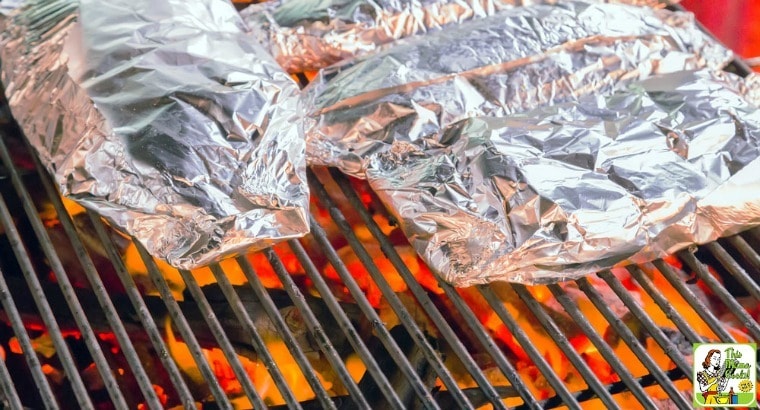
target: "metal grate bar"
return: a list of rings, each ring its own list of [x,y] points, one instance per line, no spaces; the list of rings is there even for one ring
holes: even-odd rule
[[[24,326],[23,321],[13,299],[12,294],[5,279],[5,274],[0,269],[0,301],[4,310],[8,316],[12,328],[20,344],[22,353],[26,361],[33,379],[39,391],[42,402],[46,409],[58,409],[59,406],[53,393],[49,383],[41,368],[41,365]],[[15,395],[17,399],[18,397],[14,388],[12,394],[6,393],[8,397]]]
[[[304,269],[307,275],[312,281],[317,291],[345,335],[349,343],[363,362],[368,372],[372,377],[391,407],[395,409],[405,409],[403,404],[385,375],[354,328],[350,320],[330,291],[327,285],[299,242],[292,239],[289,244],[299,262]],[[319,337],[315,336],[318,341],[327,338],[320,324],[313,316],[309,315],[307,323]],[[312,319],[313,323],[309,324]]]
[[[63,337],[60,329],[27,253],[25,249],[21,238],[15,226],[4,199],[0,195],[0,222],[4,227],[12,249],[21,268],[25,280],[44,323],[52,340],[66,375],[69,379],[78,403],[81,408],[92,409],[93,405],[88,394],[76,365]],[[32,350],[32,354],[37,354]]]
[[[727,241],[743,255],[749,263],[755,272],[760,272],[760,255],[748,244],[744,238],[738,235],[727,237]]]
[[[126,407],[127,403],[104,355],[92,329],[59,258],[39,217],[33,201],[23,184],[12,160],[4,141],[0,138],[0,157],[7,169],[16,192],[21,199],[23,208],[26,213],[33,230],[48,261],[51,270],[56,278],[65,300],[81,333],[83,339],[92,357],[96,367],[113,402],[118,407]],[[61,360],[67,360],[64,355]]]
[[[396,314],[402,324],[407,330],[423,353],[431,367],[452,395],[458,405],[465,408],[472,408],[472,404],[459,386],[440,356],[430,344],[420,327],[412,320],[411,316],[377,267],[372,258],[355,235],[351,227],[340,210],[336,206],[323,186],[316,184],[312,184],[315,189],[313,191],[319,202],[329,211],[333,221],[339,228],[358,258],[362,263],[388,303]],[[494,390],[491,395],[486,395],[492,399],[495,406],[504,407]],[[309,176],[316,178],[313,172]]]
[[[672,342],[649,316],[615,276],[610,271],[606,270],[596,274],[605,281],[634,316],[643,326],[645,330],[649,333],[676,365],[684,374],[691,374],[692,368],[681,353],[676,345]]]
[[[124,326],[93,263],[79,237],[71,217],[65,209],[59,194],[53,187],[47,174],[44,174],[42,167],[35,157],[35,163],[48,197],[52,202],[58,218],[66,233],[95,295],[114,334],[125,358],[148,405],[154,408],[162,407],[160,401],[130,339]]]
[[[239,257],[237,261],[255,294],[272,320],[283,341],[287,341],[288,347],[297,363],[303,371],[306,378],[317,398],[324,408],[334,408],[334,404],[323,387],[310,364],[301,350],[284,321],[282,317],[278,312],[274,303],[250,264],[244,257]],[[211,269],[221,279],[224,274],[221,269]],[[255,331],[254,323],[250,320],[250,326],[246,324],[249,331]],[[229,283],[225,278],[223,281]]]
[[[513,284],[512,287],[521,299],[543,327],[546,332],[557,344],[567,358],[573,365],[590,388],[595,392],[606,408],[619,408],[619,406],[579,354],[570,344],[567,338],[551,317],[547,314],[536,300],[523,285]]]
[[[633,265],[626,268],[631,275],[655,302],[665,314],[676,326],[684,335],[690,343],[700,343],[705,342],[703,338],[697,334],[695,330],[690,326],[679,312],[674,308],[660,291],[654,285],[651,280],[638,266]]]
[[[23,407],[14,384],[4,360],[0,360],[0,391],[2,394],[2,406],[13,409],[20,409]],[[2,276],[2,272],[0,272],[0,277]]]
[[[656,364],[652,358],[630,330],[612,311],[606,304],[596,289],[590,283],[587,279],[583,278],[575,281],[579,288],[589,299],[632,351],[670,397],[678,408],[683,409],[689,409],[692,407],[690,402],[683,397],[662,369]]]
[[[666,279],[681,295],[700,317],[719,338],[722,341],[728,343],[735,343],[736,341],[723,327],[720,322],[710,310],[687,286],[671,267],[671,266],[660,259],[653,262],[653,264],[657,269]]]
[[[188,290],[217,342],[247,398],[256,409],[262,409],[266,407],[239,359],[233,347],[204,294],[194,277],[189,271],[180,268],[179,272]],[[277,387],[280,391],[288,404],[300,408],[293,394],[270,355],[264,359],[265,366],[270,372]],[[254,332],[254,346],[258,355],[269,354],[261,338],[255,338],[259,335]]]
[[[691,252],[686,251],[682,251],[677,254],[717,296],[740,321],[745,326],[752,337],[756,340],[760,340],[760,326],[746,311],[738,302],[708,271],[705,265],[694,256]]]
[[[439,280],[439,284],[455,307],[464,318],[468,326],[473,332],[480,342],[486,351],[491,357],[504,376],[508,379],[512,386],[522,399],[526,407],[536,409],[541,407],[534,396],[522,380],[514,367],[506,358],[493,339],[487,332],[485,328],[459,294],[451,285]]]
[[[523,330],[496,295],[491,288],[485,285],[478,285],[477,287],[480,293],[522,347],[539,370],[544,376],[557,395],[560,396],[567,406],[572,409],[580,409],[580,407],[565,385],[551,367],[536,349]]]
[[[714,242],[703,245],[719,262],[747,291],[755,300],[760,300],[760,287],[756,281],[752,279],[749,275],[735,259],[717,242]],[[748,244],[739,236],[729,237],[729,242],[735,243],[741,247],[743,245],[749,248]]]
[[[606,343],[563,289],[558,285],[555,284],[547,286],[552,294],[569,315],[598,350],[602,356],[609,364],[638,401],[646,408],[656,408],[655,404],[639,383],[613,351],[610,346]]]
[[[320,326],[319,332],[313,330],[318,321],[306,302],[303,295],[283,265],[279,257],[272,249],[268,248],[264,251],[270,264],[274,270],[294,304],[303,317],[310,316],[305,321],[312,335],[332,367],[336,372],[347,391],[358,408],[370,408],[369,404],[356,383],[351,376],[342,360],[329,339]],[[274,308],[274,304],[264,290],[263,286],[256,276],[252,275],[249,282],[256,287],[255,291],[261,298],[269,300],[269,304]],[[303,359],[311,372],[306,372],[307,376],[314,378],[317,385],[321,388],[322,386],[301,351],[293,339],[293,348]],[[282,318],[273,310],[270,316],[277,326],[279,322],[278,329],[281,333],[290,333]],[[324,403],[325,408],[335,405],[324,391],[324,399],[330,404]]]
[[[596,394],[588,388],[574,393],[575,397],[578,402],[584,402],[596,398]],[[547,409],[554,408],[564,408],[562,401],[558,396],[553,396],[542,401],[543,406]],[[627,386],[622,382],[616,382],[606,385],[607,389],[612,395],[627,391]],[[650,375],[646,375],[637,379],[640,387],[659,386],[658,382]],[[665,375],[669,380],[674,381],[685,379],[686,376],[678,369],[666,371]],[[654,409],[658,407],[657,405],[653,405],[650,407],[643,407],[646,409]]]
[[[212,395],[216,400],[218,405],[225,409],[231,408],[231,404],[223,391],[208,362],[204,356],[199,343],[192,331],[185,317],[172,294],[166,281],[153,260],[144,248],[139,242],[135,241],[136,248],[147,269],[150,278],[159,292],[174,325],[176,325],[185,343],[199,370],[200,374],[207,383]]]
[[[91,211],[87,211],[98,236],[122,284],[153,347],[157,352],[161,352],[158,357],[168,374],[169,379],[178,395],[183,408],[191,408],[195,406],[195,401],[176,364],[169,355],[164,353],[168,350],[163,338],[156,325],[153,317],[150,313],[134,281],[121,260],[121,256],[116,249],[100,217]]]
[[[397,345],[377,314],[374,310],[354,279],[335,251],[322,229],[311,215],[311,233],[330,263],[332,264],[343,283],[347,287],[360,309],[373,325],[378,337],[411,385],[425,407],[432,408],[438,408],[437,404],[406,356]]]
[[[378,241],[384,254],[390,261],[420,304],[431,319],[470,375],[471,375],[488,399],[496,408],[505,409],[499,395],[478,366],[464,346],[461,340],[455,333],[447,321],[435,306],[430,298],[411,272],[409,268],[403,261],[395,248],[385,236],[362,203],[357,194],[351,187],[347,178],[334,169],[329,172],[348,200],[349,204],[358,212],[365,225]],[[353,233],[349,230],[346,234]]]

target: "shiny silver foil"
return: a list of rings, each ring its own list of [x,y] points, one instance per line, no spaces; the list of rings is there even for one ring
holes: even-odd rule
[[[225,0],[170,0],[158,2],[143,0],[94,1],[36,0],[14,14],[9,28],[1,36],[2,75],[12,112],[64,194],[102,215],[112,224],[137,238],[154,255],[177,267],[190,269],[245,251],[262,248],[280,240],[301,236],[308,231],[308,192],[306,183],[303,133],[296,118],[298,86],[259,45],[252,43],[235,8]]]
[[[0,1],[0,18],[2,18],[2,16],[7,14],[19,7],[21,6],[22,2],[22,0],[4,0]]]
[[[368,156],[388,149],[393,141],[419,142],[434,145],[437,133],[448,124],[476,115],[499,116],[574,99],[586,94],[607,93],[628,83],[656,74],[703,67],[720,68],[730,59],[731,53],[696,28],[692,14],[623,5],[576,1],[568,1],[556,6],[537,5],[507,10],[481,20],[466,22],[440,31],[398,41],[394,46],[381,52],[324,69],[305,91],[307,119],[307,159],[315,164],[333,166],[361,178]]]
[[[241,12],[254,37],[268,48],[279,64],[292,73],[318,70],[340,61],[376,50],[381,46],[399,39],[440,29],[448,25],[485,17],[510,7],[538,4],[552,4],[563,0],[275,0],[249,6]],[[659,0],[609,0],[609,2],[658,7],[666,4]]]
[[[379,46],[402,38],[440,28],[446,25],[487,16],[510,5],[515,0],[326,0],[276,0],[250,6],[241,12],[254,37],[268,48],[279,64],[289,72],[315,71],[342,60],[373,51]]]
[[[421,143],[395,142],[390,150],[372,157],[367,173],[370,184],[400,222],[412,245],[441,276],[455,285],[464,286],[502,280],[532,284],[562,281],[619,265],[644,262],[760,224],[760,111],[749,84],[733,74],[708,71],[685,71],[650,78],[608,96],[586,96],[580,100],[498,118],[481,117],[464,120],[446,128],[434,149]]]

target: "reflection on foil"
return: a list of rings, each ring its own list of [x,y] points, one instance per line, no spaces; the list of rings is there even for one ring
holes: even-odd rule
[[[275,0],[250,6],[241,12],[254,37],[268,48],[279,64],[292,73],[318,70],[340,61],[376,50],[381,46],[399,39],[443,28],[448,25],[485,17],[512,6],[528,6],[536,4],[553,4],[563,0]],[[611,0],[608,2],[660,7],[667,3],[658,0]]]
[[[607,93],[628,83],[656,74],[703,67],[720,68],[729,60],[731,53],[697,29],[692,14],[621,5],[567,1],[557,6],[538,5],[507,10],[482,20],[466,22],[448,29],[402,40],[387,50],[325,69],[306,90],[305,109],[309,114],[307,128],[307,159],[314,164],[336,166],[350,174],[361,177],[368,156],[388,149],[395,140],[435,146],[437,133],[448,124],[474,115],[499,116],[574,99],[582,95]]]
[[[760,223],[760,112],[746,96],[751,93],[743,79],[727,73],[707,71],[685,71],[650,78],[606,97],[588,96],[573,102],[498,118],[481,117],[464,120],[445,130],[435,148],[420,143],[394,142],[392,149],[373,157],[366,174],[373,188],[397,217],[414,248],[448,281],[460,286],[503,280],[526,283],[544,283],[571,279],[619,264],[648,261],[697,243],[705,243]]]
[[[191,269],[246,250],[261,248],[283,239],[302,236],[308,229],[307,216],[308,194],[305,178],[304,141],[296,116],[298,86],[258,44],[252,44],[234,7],[225,0],[162,1],[132,0],[96,1],[34,0],[9,17],[9,26],[2,34],[2,75],[13,114],[62,191],[138,239],[154,255],[178,267]]]
[[[7,14],[14,10],[22,5],[23,1],[24,0],[4,0],[0,1],[0,16]]]

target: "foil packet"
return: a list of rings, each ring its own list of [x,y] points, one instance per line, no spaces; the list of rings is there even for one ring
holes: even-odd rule
[[[375,51],[383,45],[404,38],[440,29],[449,25],[486,17],[513,6],[527,6],[535,4],[555,4],[559,0],[327,0],[275,0],[249,6],[240,13],[255,39],[265,45],[281,66],[291,73],[315,71],[343,60]],[[665,2],[658,0],[607,0],[611,2],[656,7],[665,6]]]
[[[292,73],[315,71],[346,59],[374,51],[380,46],[402,38],[441,28],[447,25],[491,15],[511,5],[514,0],[328,0],[277,0],[249,6],[240,13],[250,29],[251,35],[265,46],[285,70]]]
[[[252,43],[233,4],[223,0],[170,0],[159,2],[140,0],[95,1],[33,0],[9,17],[8,26],[1,36],[2,79],[13,115],[64,195],[99,213],[113,225],[133,236],[153,255],[179,268],[192,269],[241,252],[262,248],[285,239],[303,236],[308,230],[308,189],[306,183],[303,132],[297,120],[298,86],[258,44]]]
[[[0,3],[0,18],[3,18],[3,16],[8,14],[14,10],[22,5],[23,0],[2,0]]]
[[[334,166],[353,176],[362,177],[367,160],[371,155],[388,149],[394,141],[421,142],[434,146],[439,131],[447,125],[465,118],[479,115],[500,116],[575,99],[586,94],[608,93],[629,83],[657,74],[687,69],[720,68],[730,60],[731,53],[699,30],[692,14],[624,5],[577,1],[567,1],[555,6],[537,5],[506,10],[478,21],[471,21],[439,31],[398,41],[387,50],[324,69],[305,90],[307,160],[316,165]]]
[[[747,81],[730,73],[709,71],[686,71],[652,77],[608,96],[587,96],[579,100],[509,116],[470,118],[452,125],[443,132],[436,148],[397,140],[390,150],[372,157],[367,173],[371,186],[395,215],[416,251],[446,280],[460,287],[500,280],[530,284],[541,284],[573,279],[601,270],[631,263],[644,263],[695,244],[706,243],[760,224],[760,114],[756,80]]]

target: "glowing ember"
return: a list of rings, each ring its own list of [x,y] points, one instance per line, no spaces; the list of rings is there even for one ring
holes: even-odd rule
[[[281,340],[267,340],[266,345],[275,362],[298,401],[312,400],[315,395],[295,360]],[[208,349],[203,348],[202,351],[206,359],[211,365],[215,375],[224,391],[231,397],[236,408],[251,408],[251,404],[245,395],[242,387],[222,351],[216,348]],[[255,361],[241,355],[237,355],[248,376],[252,381],[258,393],[267,405],[275,405],[286,403],[266,368],[260,361]],[[203,384],[203,379],[186,344],[177,340],[172,329],[169,317],[166,321],[167,346],[172,357],[178,364],[186,376],[193,382],[197,384]],[[330,394],[333,384],[318,374],[320,382]]]
[[[556,394],[523,348],[476,289],[457,289],[458,292],[513,364],[522,380],[540,401]],[[576,392],[589,388],[582,377],[508,284],[496,283],[491,286],[505,308],[515,319],[539,353],[570,390]],[[567,314],[547,286],[532,286],[526,288],[561,328],[571,345],[603,384],[619,382],[620,378],[590,340]],[[377,285],[336,226],[329,213],[313,203],[312,213],[324,229],[340,257],[386,327],[391,328],[401,323],[395,313],[387,304]],[[353,232],[368,252],[382,275],[407,309],[412,319],[432,338],[439,338],[439,334],[367,227],[348,211],[345,218],[353,225]],[[399,232],[382,212],[374,212],[372,217],[384,234],[388,236],[415,279],[427,292],[444,317],[459,317],[456,309],[445,296],[436,279]],[[636,378],[650,373],[611,327],[609,323],[574,282],[560,285],[598,334],[602,336],[614,353]],[[648,334],[604,281],[592,274],[587,279],[618,318],[631,329],[660,369],[674,369],[675,365],[664,351]],[[717,336],[681,295],[651,263],[640,267],[653,285],[696,332],[706,340],[717,340]],[[283,342],[270,334],[265,336],[266,346],[298,401],[312,400],[316,397],[299,367]],[[252,407],[221,349],[202,348],[202,352],[223,389],[237,409]],[[611,272],[659,328],[679,335],[678,329],[626,269],[615,269]],[[178,364],[198,399],[205,400],[204,381],[186,344],[176,338],[167,317],[166,338],[170,355]],[[259,394],[268,405],[285,404],[284,400],[264,365],[257,359],[239,353],[237,357]],[[31,341],[34,350],[43,360],[42,370],[53,383],[64,384],[65,376],[53,357],[56,353],[50,337],[40,323],[30,322],[25,324],[35,337]],[[723,323],[727,331],[739,342],[751,341],[745,326],[725,309],[701,280],[689,288]],[[353,302],[337,272],[316,249],[308,236],[302,242],[338,299],[345,304]],[[123,249],[123,261],[144,295],[159,295],[135,246],[131,243]],[[319,353],[309,352],[308,357],[328,395],[339,396],[347,394],[330,365]],[[304,294],[319,295],[288,246],[280,245],[273,248]],[[264,253],[253,253],[245,257],[267,289],[284,288]],[[185,283],[177,270],[160,261],[154,261],[176,299],[184,300]],[[443,353],[447,366],[463,389],[477,386],[453,354]],[[235,286],[248,285],[238,261],[232,259],[219,263],[228,280]],[[345,356],[345,365],[353,380],[358,383],[366,374],[365,363],[354,353]],[[122,354],[114,335],[107,330],[95,332],[105,351],[116,356]],[[92,391],[104,388],[96,368],[91,363],[82,365],[83,377]],[[506,386],[510,383],[493,364],[486,361],[480,367],[494,386]],[[215,284],[215,277],[208,267],[190,272],[201,287]],[[51,207],[42,204],[39,212],[49,230],[60,225]],[[362,182],[352,180],[362,202],[370,209],[374,206],[373,198]],[[158,385],[152,385],[163,406],[177,404],[173,393]],[[751,298],[737,298],[751,316],[760,319],[760,304]],[[682,279],[687,280],[687,270],[677,257],[669,257],[664,260]],[[669,398],[660,386],[651,386],[644,390],[656,400]],[[22,355],[20,343],[14,336],[7,341],[8,354]],[[629,392],[613,395],[625,409],[634,399]],[[81,213],[84,209],[66,199],[63,204],[72,215]],[[598,399],[583,402],[583,408],[605,408]],[[689,379],[674,382],[678,389],[689,390],[691,386]],[[82,338],[78,331],[64,330],[64,337]],[[507,406],[517,406],[523,402],[518,398],[506,398]],[[125,367],[114,366],[116,374],[125,377]],[[720,282],[722,277],[710,266],[709,273]],[[6,350],[0,346],[0,357],[5,360]],[[278,306],[286,321],[291,318]],[[446,390],[438,379],[436,388]],[[138,408],[148,408],[143,402]]]
[[[126,249],[123,257],[126,268],[144,294],[155,296],[159,295],[148,275],[148,271],[134,243],[130,243]],[[282,285],[263,253],[253,253],[246,256],[265,288],[276,289],[281,289]],[[186,286],[179,272],[167,263],[160,260],[154,260],[155,264],[167,282],[172,293],[176,300],[180,301],[185,299],[183,293]],[[248,283],[241,267],[235,259],[228,259],[219,263],[221,268],[232,285],[241,285]],[[216,283],[214,276],[210,268],[206,267],[190,271],[200,287]],[[280,252],[286,269],[292,274],[298,274],[299,265],[295,257],[290,252],[285,252],[283,247],[276,247]]]
[[[162,406],[166,406],[166,405],[168,401],[168,396],[165,391],[163,387],[159,386],[160,385],[152,384],[153,388]],[[145,403],[141,403],[137,406],[138,410],[146,410],[149,408]]]

